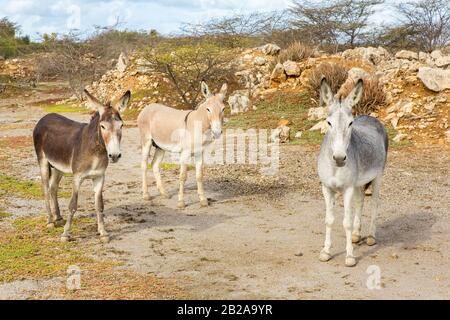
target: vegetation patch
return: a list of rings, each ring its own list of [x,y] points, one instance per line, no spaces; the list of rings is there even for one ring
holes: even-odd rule
[[[291,122],[287,125],[291,128],[291,141],[295,144],[303,143],[320,144],[323,138],[320,132],[307,131],[317,123],[308,119],[308,113],[309,109],[312,105],[309,93],[306,91],[297,92],[293,91],[275,92],[264,100],[256,104],[258,110],[253,110],[236,115],[230,116],[228,121],[225,125],[225,128],[234,129],[276,129],[280,120],[285,119]],[[294,139],[295,133],[301,130],[303,133],[301,139]]]
[[[40,184],[36,182],[28,180],[21,180],[14,177],[3,174],[0,173],[0,197],[13,195],[29,199],[38,199],[42,198],[42,193]],[[59,195],[61,197],[70,197],[70,193],[66,192],[60,192]]]
[[[74,104],[54,104],[56,105],[51,105],[43,106],[45,111],[49,113],[70,113],[85,112],[89,112],[86,108],[78,106]]]
[[[398,148],[410,146],[413,144],[412,141],[406,139],[398,142],[396,142],[392,139],[399,133],[391,126],[385,126],[386,129],[388,134],[389,142],[389,148]]]
[[[111,260],[97,260],[93,258],[96,252],[92,244],[88,238],[95,234],[96,226],[96,220],[92,218],[80,218],[74,219],[72,232],[83,238],[79,241],[61,243],[59,237],[62,232],[63,227],[52,229],[46,228],[46,217],[43,215],[38,217],[21,218],[14,220],[10,228],[0,228],[0,283],[26,279],[44,279],[58,277],[67,278],[67,271],[70,266],[77,266],[81,272],[81,288],[77,290],[68,290],[63,282],[57,292],[43,292],[42,295],[72,299],[173,299],[183,297],[173,281],[168,281],[160,279],[153,275],[140,274],[120,269],[121,263]]]
[[[13,215],[9,213],[4,210],[5,209],[0,208],[0,221],[4,219],[12,216]]]
[[[2,230],[0,234],[0,282],[7,282],[15,280],[41,278],[60,276],[66,273],[67,269],[70,265],[87,266],[95,263],[92,258],[85,256],[86,250],[80,250],[75,242],[63,243],[59,242],[59,236],[62,232],[62,228],[52,229],[46,229],[46,219],[43,215],[39,217],[32,217],[22,218],[14,220],[12,226],[13,230]],[[95,222],[93,219],[74,219],[74,232],[87,229],[87,226],[93,226]]]

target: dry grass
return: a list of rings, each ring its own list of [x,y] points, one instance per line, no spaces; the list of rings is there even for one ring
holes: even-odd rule
[[[386,93],[382,84],[380,84],[378,80],[373,78],[364,79],[364,87],[362,97],[360,101],[353,109],[354,113],[357,115],[368,115],[378,110],[379,107],[385,103],[386,99]],[[341,89],[338,95],[343,98],[347,97],[350,92],[354,87],[356,83],[355,81],[347,81]]]
[[[272,61],[270,65],[270,70],[274,70],[273,69],[277,63],[283,63],[290,60],[290,61],[299,62],[310,57],[314,56],[316,50],[298,41],[293,43],[288,47],[280,52],[277,59]]]
[[[319,99],[319,95],[322,78],[325,78],[330,86],[333,92],[337,92],[347,79],[348,75],[348,69],[342,65],[337,63],[329,62],[322,62],[314,69],[312,71],[308,79],[307,85],[310,91],[311,96]]]
[[[12,220],[10,225],[4,224],[0,225],[0,283],[26,279],[39,279],[62,278],[61,286],[42,291],[37,298],[92,299],[167,299],[184,298],[181,292],[172,280],[158,278],[153,275],[138,273],[121,269],[121,263],[110,259],[98,260],[94,257],[99,255],[98,250],[105,250],[94,245],[95,239],[90,236],[95,234],[96,222],[94,218],[79,217],[74,220],[72,232],[82,238],[76,241],[62,244],[59,237],[63,228],[47,229],[44,215],[37,217],[28,217]],[[81,271],[81,288],[77,290],[68,290],[65,285],[68,266],[78,266]]]
[[[356,82],[348,79],[348,71],[355,66],[351,66],[339,63],[329,62],[322,62],[316,68],[312,70],[308,79],[308,85],[312,97],[319,98],[320,86],[322,78],[326,78],[333,92],[339,97],[345,98],[350,92],[353,89]],[[380,106],[384,104],[386,99],[386,93],[382,84],[375,78],[369,77],[364,79],[364,86],[363,95],[360,102],[353,108],[355,114],[358,115],[369,114],[377,110]]]
[[[81,276],[81,290],[69,290],[62,286],[56,294],[66,299],[74,299],[78,300],[85,299],[131,300],[169,299],[182,299],[186,297],[174,282],[176,281],[169,279],[161,279],[151,274],[143,274],[121,269],[112,269],[107,265],[102,268],[93,269],[82,271]]]

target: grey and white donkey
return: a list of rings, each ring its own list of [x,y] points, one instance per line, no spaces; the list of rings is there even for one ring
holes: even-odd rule
[[[365,115],[354,118],[352,114],[352,109],[361,99],[363,88],[363,81],[359,80],[346,99],[336,98],[326,80],[322,79],[320,92],[321,100],[329,107],[329,115],[327,119],[329,129],[322,144],[318,161],[318,172],[322,185],[322,189],[326,206],[326,232],[324,246],[320,254],[320,261],[328,261],[332,257],[330,253],[331,243],[331,230],[335,217],[335,196],[337,192],[342,192],[344,201],[344,217],[343,224],[346,235],[346,255],[345,264],[350,267],[356,265],[356,260],[353,254],[353,243],[359,242],[361,238],[361,216],[364,200],[365,190],[372,185],[372,213],[368,237],[365,242],[370,246],[376,244],[375,235],[376,228],[375,223],[378,210],[380,185],[387,157],[388,143],[387,133],[383,125],[377,119]],[[353,221],[352,205],[355,204],[355,216]]]

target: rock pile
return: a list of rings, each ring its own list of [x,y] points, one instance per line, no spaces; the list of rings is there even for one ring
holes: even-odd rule
[[[236,76],[239,80],[240,89],[231,93],[227,100],[233,114],[250,111],[256,102],[275,92],[286,89],[305,90],[312,71],[322,62],[338,63],[348,67],[348,81],[354,81],[360,78],[376,80],[383,84],[387,96],[385,104],[372,114],[396,130],[396,141],[408,139],[447,142],[450,111],[450,55],[438,50],[431,53],[417,52],[402,50],[392,54],[383,48],[364,47],[352,49],[333,55],[322,54],[297,62],[288,60],[277,63],[281,48],[271,43],[261,47],[243,50],[233,62],[237,69]],[[91,89],[101,98],[110,99],[115,94],[119,94],[130,88],[135,96],[144,90],[146,94],[143,99],[136,100],[131,107],[140,109],[150,102],[158,101],[177,105],[182,101],[172,92],[169,81],[149,67],[144,60],[137,56],[121,56],[118,60],[117,67],[104,75],[101,80],[92,84]],[[328,114],[325,108],[319,106],[309,110],[309,120],[318,121],[311,129],[324,132],[328,129],[324,120]],[[279,134],[287,130],[278,128]]]

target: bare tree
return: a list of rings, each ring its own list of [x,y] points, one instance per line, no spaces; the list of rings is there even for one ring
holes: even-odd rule
[[[224,45],[228,47],[235,48],[244,45],[243,42],[249,38],[261,38],[269,35],[273,32],[282,28],[286,21],[285,17],[286,13],[285,10],[265,13],[255,12],[248,14],[237,14],[230,16],[215,18],[200,24],[187,24],[183,25],[182,30],[185,34],[198,37],[203,37],[216,38]]]
[[[289,9],[292,15],[292,19],[291,23],[294,28],[299,29],[303,32],[310,42],[318,44],[336,44],[338,40],[337,26],[338,22],[336,18],[338,16],[337,7],[329,1],[321,4],[315,3],[308,1],[294,1],[293,6]]]
[[[414,42],[419,50],[430,51],[446,45],[450,43],[450,0],[420,0],[415,2],[402,3],[396,6],[400,14],[401,14],[400,21],[408,31],[408,35],[412,42]]]
[[[375,6],[382,4],[385,0],[330,0],[319,3],[306,1],[300,1],[296,0],[290,10],[292,17],[292,26],[305,32],[310,41],[317,44],[338,45],[343,44],[354,47],[366,31],[368,24],[369,18],[373,15]]]
[[[185,44],[179,43],[182,39],[175,39],[173,43],[168,44],[167,42],[156,47],[148,50],[145,57],[151,67],[165,75],[170,81],[175,90],[186,106],[195,109],[200,97],[200,83],[202,80],[212,84],[213,86],[222,82],[233,82],[234,70],[231,63],[233,56],[231,52],[210,43],[197,43],[190,41]]]
[[[365,33],[369,18],[375,13],[374,7],[384,3],[384,0],[341,0],[338,4],[340,15],[339,31],[347,37],[347,42],[351,47],[355,46],[357,40]]]
[[[70,88],[77,97],[81,98],[84,87],[88,84],[99,78],[107,69],[106,61],[102,60],[101,56],[97,56],[91,46],[83,39],[82,35],[73,32],[53,41],[48,44],[49,53],[38,61],[37,66],[38,78],[57,77],[68,82]]]

